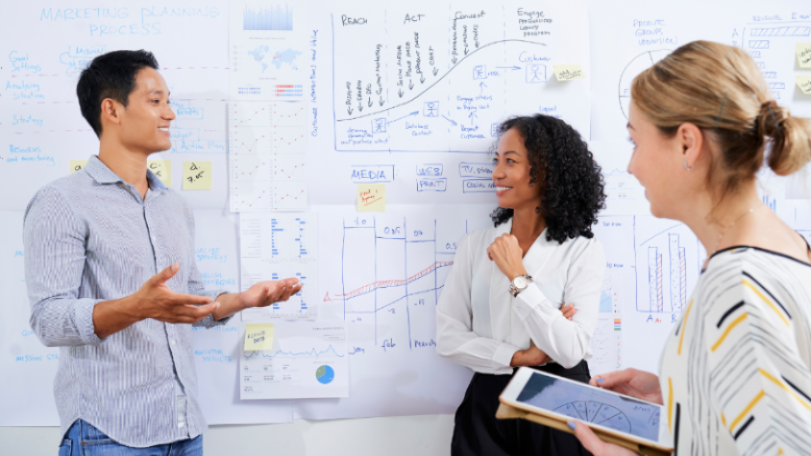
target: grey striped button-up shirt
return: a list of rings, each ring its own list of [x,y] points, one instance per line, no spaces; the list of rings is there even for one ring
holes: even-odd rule
[[[164,323],[153,319],[146,319],[103,339],[96,336],[92,315],[96,303],[132,295],[154,274],[176,262],[180,264],[179,272],[166,283],[175,292],[216,297],[222,291],[206,291],[195,262],[193,214],[181,196],[166,187],[148,170],[149,189],[143,200],[135,187],[125,182],[94,156],[83,169],[42,188],[29,203],[24,220],[25,274],[31,306],[30,326],[45,345],[62,347],[54,390],[63,435],[77,419],[85,420],[119,443],[134,447],[145,447],[196,437],[206,428],[197,397],[197,382],[193,358],[192,325]],[[214,322],[210,316],[196,325],[213,326],[225,321]]]

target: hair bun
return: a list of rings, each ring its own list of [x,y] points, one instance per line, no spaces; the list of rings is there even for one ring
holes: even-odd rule
[[[789,116],[788,110],[779,106],[775,100],[771,100],[762,103],[756,120],[761,136],[767,136],[773,138],[782,137],[783,133],[782,129],[783,123]]]
[[[759,133],[764,140],[771,139],[771,145],[767,161],[770,168],[778,175],[788,175],[802,168],[811,158],[811,126],[807,120],[790,116],[789,110],[779,106],[773,99],[761,104],[757,122]]]

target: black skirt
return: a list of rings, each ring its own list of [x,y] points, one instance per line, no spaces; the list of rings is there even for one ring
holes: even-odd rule
[[[499,402],[498,396],[502,393],[511,379],[512,375],[497,375],[476,373],[471,381],[464,398],[455,415],[455,425],[450,452],[454,456],[522,456],[557,455],[564,456],[591,455],[579,442],[574,435],[521,419],[500,420],[495,417]],[[585,383],[589,382],[590,374],[586,361],[581,361],[578,365],[567,370],[555,362],[533,368],[545,372]]]

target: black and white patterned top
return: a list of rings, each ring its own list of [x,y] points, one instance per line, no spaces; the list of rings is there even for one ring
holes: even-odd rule
[[[811,454],[811,265],[774,252],[751,247],[735,247],[718,252],[710,260],[698,283],[686,310],[667,341],[660,365],[660,380],[667,419],[678,455],[766,455]]]

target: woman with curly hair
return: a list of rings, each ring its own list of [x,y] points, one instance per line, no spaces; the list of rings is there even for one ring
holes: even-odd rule
[[[543,115],[510,119],[501,125],[493,175],[499,207],[492,215],[495,227],[470,233],[461,241],[437,308],[437,351],[442,356],[475,371],[456,417],[452,445],[452,455],[514,455],[525,454],[568,455],[587,454],[573,435],[522,420],[496,420],[498,397],[510,380],[517,367],[526,366],[579,381],[588,383],[590,374],[585,360],[591,358],[590,343],[598,316],[599,297],[605,265],[605,254],[591,229],[605,200],[601,172],[586,144],[574,129],[561,120]]]

